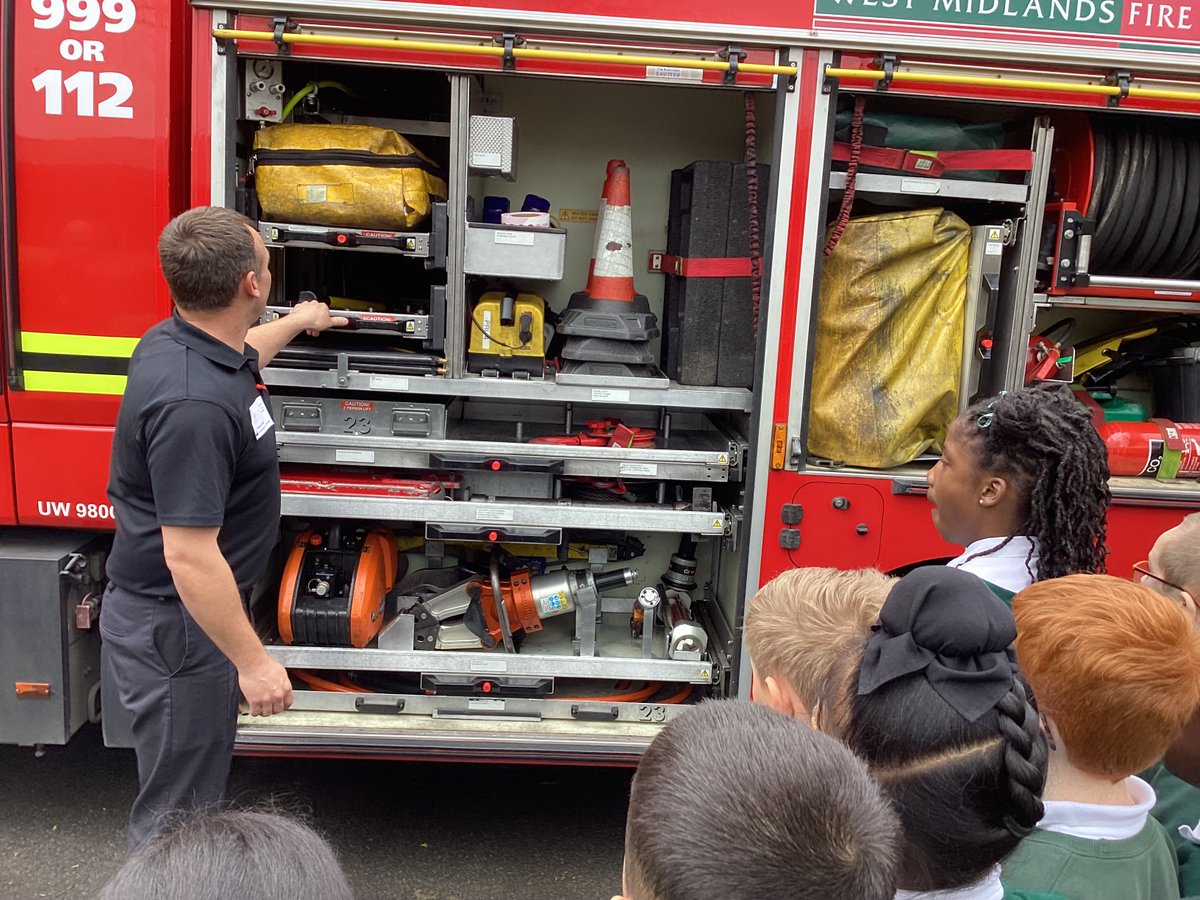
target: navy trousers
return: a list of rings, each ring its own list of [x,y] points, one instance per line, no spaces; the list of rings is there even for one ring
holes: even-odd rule
[[[124,590],[109,582],[101,607],[102,663],[118,687],[119,701],[132,714],[132,732],[138,766],[139,792],[130,813],[127,842],[131,852],[160,830],[165,816],[181,811],[218,806],[224,799],[232,759],[239,695],[236,669],[192,618],[178,597],[149,597]]]

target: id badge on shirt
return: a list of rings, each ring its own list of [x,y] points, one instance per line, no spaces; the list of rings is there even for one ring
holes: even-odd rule
[[[273,421],[270,413],[266,407],[262,396],[258,396],[249,407],[250,418],[256,439],[261,439],[273,426]]]

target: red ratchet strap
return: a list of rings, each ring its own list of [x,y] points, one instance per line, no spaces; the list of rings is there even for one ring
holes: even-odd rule
[[[662,259],[662,269],[663,273],[684,277],[751,277],[754,273],[753,260],[749,257],[718,257],[706,258],[665,255]]]
[[[551,435],[531,439],[528,443],[554,445],[577,446],[606,446],[608,442],[606,438],[593,436],[585,433],[573,435]]]
[[[859,165],[935,177],[946,171],[961,170],[1031,171],[1033,163],[1033,150],[1009,149],[943,151],[920,152],[902,149],[862,146],[859,158]],[[833,142],[832,160],[848,163],[851,157],[851,144],[844,142]]]

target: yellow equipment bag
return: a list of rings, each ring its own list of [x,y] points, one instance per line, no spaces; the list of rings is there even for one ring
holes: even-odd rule
[[[858,466],[882,468],[903,464],[928,451],[940,452],[947,428],[957,414],[964,335],[970,227],[959,217],[940,208],[883,214],[851,219],[834,252],[823,263],[815,341],[808,440],[808,453]]]
[[[436,164],[395,131],[371,126],[306,124],[283,124],[260,129],[254,137],[254,179],[263,219],[290,223],[374,229],[409,230],[421,222],[431,211],[431,197],[447,198],[447,187]]]

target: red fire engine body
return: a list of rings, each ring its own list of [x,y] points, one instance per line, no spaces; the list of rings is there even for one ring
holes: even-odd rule
[[[97,606],[113,512],[106,493],[110,441],[130,355],[140,335],[172,310],[155,251],[165,221],[192,204],[235,205],[266,229],[280,310],[311,289],[411,335],[406,362],[427,372],[373,366],[398,343],[369,319],[318,363],[284,359],[263,371],[273,397],[285,484],[279,559],[259,594],[264,639],[299,676],[296,710],[240,729],[239,751],[629,761],[688,699],[748,694],[750,673],[740,636],[745,597],[789,566],[901,568],[958,554],[934,530],[924,488],[929,455],[889,469],[842,465],[806,451],[823,246],[848,177],[833,159],[840,111],[862,96],[869,111],[1002,122],[1007,146],[1029,151],[1030,166],[1012,176],[954,180],[906,170],[858,175],[858,203],[877,210],[943,207],[998,230],[986,341],[964,338],[964,377],[980,391],[1021,385],[1029,337],[1067,309],[1086,338],[1193,311],[1200,285],[1150,270],[1105,278],[1103,264],[1042,239],[1066,202],[1063,156],[1084,141],[1078,122],[1191,121],[1200,109],[1200,13],[1189,0],[853,0],[621,3],[586,0],[507,0],[484,7],[429,0],[251,0],[229,7],[207,0],[18,0],[4,5],[0,51],[0,271],[5,379],[0,400],[0,741],[61,744],[88,718],[99,718]],[[758,271],[751,382],[682,382],[676,373],[571,379],[562,369],[531,377],[474,368],[490,290],[537,295],[531,316],[562,309],[586,279],[605,161],[621,157],[631,170],[635,282],[669,332],[669,285]],[[287,120],[399,130],[442,168],[449,201],[413,231],[278,221],[254,190],[258,134]],[[460,645],[448,619],[426,634],[410,600],[377,601],[389,627],[303,643],[296,618],[276,629],[275,609],[352,579],[368,544],[400,558],[409,572],[475,566],[475,599],[520,593],[511,559],[495,595],[485,558],[497,543],[542,581],[522,608],[525,641],[508,648],[512,622],[492,621],[496,649]],[[759,169],[757,249],[690,252],[671,247],[672,174],[700,159]],[[1200,506],[1200,485],[1187,479],[1116,477],[1109,520],[1110,571],[1124,576],[1160,533]],[[525,194],[548,196],[554,225],[534,240],[519,230],[480,232],[484,196],[507,195],[515,212]],[[655,432],[657,444],[587,447],[528,441],[575,434],[606,418]],[[303,555],[358,528],[387,536],[347,543],[348,563]],[[538,631],[539,588],[567,604]],[[422,598],[436,618],[463,610],[445,594]],[[501,127],[500,147],[484,146],[479,119]],[[120,744],[119,711],[104,708],[106,734]],[[540,254],[513,264],[512,247]],[[1136,372],[1128,391],[1150,394]]]

